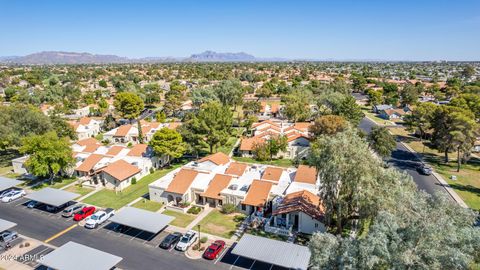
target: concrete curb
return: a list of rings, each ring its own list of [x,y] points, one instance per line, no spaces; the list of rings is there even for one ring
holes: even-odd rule
[[[465,208],[469,208],[466,204],[460,197],[450,186],[441,175],[434,171],[433,171],[432,175],[436,178],[438,182],[440,182],[445,189],[453,199],[454,200],[461,206]],[[416,158],[423,162],[424,162],[423,158],[422,157],[419,153],[415,151],[409,146],[403,142],[399,142],[412,153],[414,154]]]

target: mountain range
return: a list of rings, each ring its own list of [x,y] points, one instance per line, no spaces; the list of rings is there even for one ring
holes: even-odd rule
[[[193,54],[189,57],[156,57],[134,58],[130,58],[113,55],[106,55],[86,53],[55,51],[45,51],[22,56],[6,56],[0,57],[0,63],[9,64],[34,65],[74,64],[98,64],[121,63],[154,63],[177,62],[248,62],[271,61],[286,61],[286,59],[276,58],[257,58],[254,56],[243,52],[233,53],[220,53],[212,51],[207,51],[197,54]]]

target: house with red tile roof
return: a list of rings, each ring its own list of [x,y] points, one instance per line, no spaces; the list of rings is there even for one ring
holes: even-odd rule
[[[93,137],[99,134],[100,132],[102,121],[88,117],[83,117],[76,121],[70,121],[68,122],[72,127],[76,133],[79,140],[85,139],[88,138]]]

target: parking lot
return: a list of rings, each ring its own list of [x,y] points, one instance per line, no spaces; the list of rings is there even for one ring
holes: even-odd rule
[[[129,227],[120,232],[114,229],[119,225],[107,221],[95,229],[88,229],[83,227],[84,221],[76,222],[71,218],[65,218],[61,216],[61,210],[55,213],[47,212],[44,207],[36,208],[27,208],[28,199],[23,198],[12,202],[0,204],[0,216],[19,224],[14,229],[20,233],[58,247],[68,242],[72,241],[108,252],[125,258],[118,266],[123,269],[153,269],[158,268],[159,263],[169,269],[284,269],[267,264],[231,254],[231,247],[226,248],[217,259],[211,261],[203,259],[192,260],[183,253],[174,249],[164,250],[158,247],[161,241],[169,234],[164,230],[156,234]],[[34,252],[50,252],[51,250],[41,250],[37,248]],[[34,268],[39,266],[31,263]]]

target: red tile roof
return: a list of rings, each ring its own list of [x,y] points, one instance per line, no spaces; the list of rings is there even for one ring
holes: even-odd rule
[[[226,164],[231,161],[230,160],[229,156],[221,152],[217,152],[217,153],[207,156],[199,160],[200,164],[202,162],[209,161],[217,165],[222,165]]]
[[[299,165],[295,175],[294,181],[297,182],[312,184],[316,184],[317,180],[317,171],[315,167],[311,167],[306,165]]]
[[[105,156],[97,154],[93,154],[89,156],[75,169],[78,171],[84,172],[88,172],[93,169],[96,164],[101,161],[101,159]]]
[[[180,194],[185,194],[188,190],[188,189],[195,179],[199,172],[194,170],[188,169],[181,169],[174,177],[172,181],[169,185],[166,190],[168,192]]]
[[[119,160],[115,162],[114,162],[107,166],[103,169],[101,170],[103,171],[116,179],[120,181],[123,181],[135,175],[141,171],[139,168],[123,160]]]
[[[147,144],[138,144],[134,146],[127,155],[130,156],[134,156],[139,157],[143,156],[144,153],[146,153],[148,146]]]
[[[225,173],[226,174],[238,176],[242,176],[244,173],[247,167],[247,164],[243,163],[236,162],[232,162],[226,170]]]
[[[248,205],[259,207],[261,207],[265,205],[265,204],[268,200],[271,189],[273,184],[271,182],[258,180],[253,180],[252,184],[251,184],[244,200],[242,203]]]
[[[284,170],[284,169],[276,167],[267,167],[264,172],[262,176],[262,180],[266,180],[278,182]]]
[[[285,196],[280,204],[277,208],[272,214],[276,215],[294,212],[302,212],[306,214],[315,219],[320,220],[323,218],[325,212],[323,204],[318,196],[308,191],[304,190],[289,194]]]
[[[207,189],[206,190],[202,195],[205,197],[216,199],[221,199],[220,194],[221,191],[227,187],[233,177],[229,175],[217,174],[216,174],[210,182]]]

